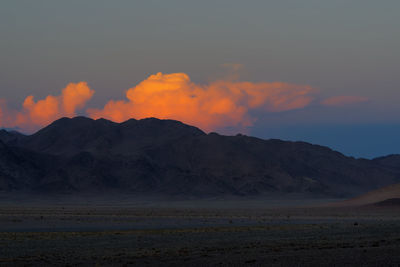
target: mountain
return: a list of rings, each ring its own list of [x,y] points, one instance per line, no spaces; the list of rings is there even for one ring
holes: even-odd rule
[[[161,120],[153,118],[138,120],[132,119],[122,123],[116,123],[103,119],[95,120],[83,117],[70,118],[61,118],[31,136],[17,135],[13,138],[6,134],[0,134],[0,139],[4,148],[0,152],[0,166],[8,166],[8,176],[0,174],[0,191],[27,191],[44,193],[77,192],[87,192],[178,195],[182,196],[253,195],[263,195],[297,193],[312,196],[352,196],[384,186],[400,182],[400,170],[396,155],[389,159],[381,158],[370,160],[349,157],[325,147],[302,142],[292,142],[273,139],[267,140],[242,135],[225,136],[214,133],[207,134],[195,127],[171,120]],[[14,181],[12,186],[6,186],[10,181]],[[12,170],[19,174],[14,176]]]
[[[144,119],[139,121],[132,119],[120,124],[115,123],[104,119],[94,120],[83,117],[77,117],[73,119],[63,118],[58,120],[34,134],[18,140],[18,146],[27,148],[31,150],[57,155],[66,155],[71,156],[83,151],[95,154],[121,154],[128,155],[149,147],[157,146],[184,138],[199,135],[204,135],[204,132],[194,127],[189,126],[177,121],[167,120],[160,120],[152,118]]]
[[[0,191],[25,190],[30,190],[38,184],[40,177],[45,174],[42,169],[35,163],[37,162],[31,160],[29,154],[34,154],[34,152],[28,152],[28,154],[17,149],[12,149],[7,146],[0,140]],[[38,159],[41,157],[35,157]]]
[[[26,136],[16,131],[12,130],[1,129],[0,132],[0,140],[7,143],[13,143],[18,142],[18,140]]]
[[[390,155],[373,159],[373,161],[380,165],[396,170],[400,170],[400,155],[396,154],[398,155]]]

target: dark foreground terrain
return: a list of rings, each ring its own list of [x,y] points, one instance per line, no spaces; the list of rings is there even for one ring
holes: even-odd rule
[[[0,205],[0,264],[6,266],[38,266],[49,265],[72,266],[203,266],[392,266],[400,266],[400,207],[395,205],[385,206],[370,205],[361,207],[307,207],[307,202],[297,202],[301,207],[295,208],[284,205],[271,205],[272,201],[258,200],[237,201],[233,200],[193,200],[164,202],[136,201],[119,204],[67,203],[55,202],[51,203],[11,204],[4,202]]]

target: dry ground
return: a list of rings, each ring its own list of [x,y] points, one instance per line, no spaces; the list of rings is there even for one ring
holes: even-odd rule
[[[198,204],[156,203],[142,207],[136,204],[120,206],[112,205],[56,205],[0,205],[0,264],[7,266],[35,266],[39,265],[84,266],[180,266],[341,266],[400,266],[400,211],[398,207],[383,208],[373,207],[355,208],[319,207],[315,208],[263,207],[263,203],[240,205],[235,202],[227,202],[224,207],[218,203],[212,206],[212,200]]]

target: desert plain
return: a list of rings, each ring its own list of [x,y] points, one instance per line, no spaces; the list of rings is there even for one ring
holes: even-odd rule
[[[346,202],[324,199],[308,201],[303,199],[252,199],[226,198],[193,200],[165,199],[116,199],[92,200],[87,198],[63,199],[40,199],[29,203],[3,197],[0,207],[0,265],[5,266],[221,266],[400,266],[400,209],[398,203],[392,203],[352,206]]]

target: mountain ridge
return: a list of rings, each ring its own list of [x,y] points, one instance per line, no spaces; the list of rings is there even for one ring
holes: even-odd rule
[[[131,194],[155,194],[193,196],[237,195],[241,196],[296,193],[303,193],[312,196],[332,196],[337,197],[352,196],[392,184],[400,182],[400,164],[396,155],[371,160],[348,157],[327,147],[301,142],[284,141],[276,139],[265,140],[244,135],[226,136],[215,133],[207,134],[197,128],[178,121],[152,118],[138,120],[132,119],[121,123],[117,123],[102,119],[95,120],[84,117],[59,119],[35,133],[27,136],[14,134],[12,138],[7,133],[0,134],[0,140],[5,148],[0,151],[0,166],[7,166],[19,170],[18,163],[8,164],[3,162],[13,161],[5,157],[11,153],[19,153],[21,160],[33,165],[37,174],[33,180],[28,173],[14,177],[0,173],[0,190],[5,191],[60,192],[125,192]],[[24,180],[32,180],[31,184],[22,186]]]

